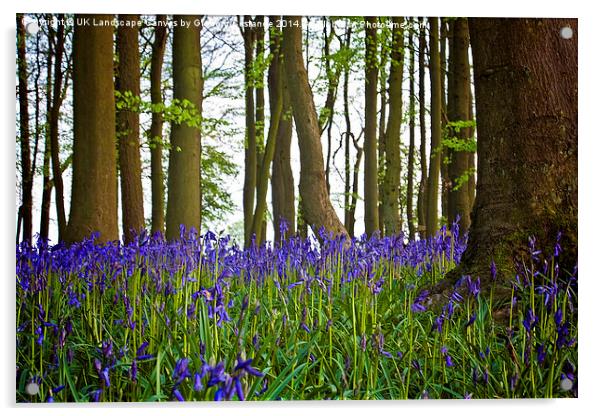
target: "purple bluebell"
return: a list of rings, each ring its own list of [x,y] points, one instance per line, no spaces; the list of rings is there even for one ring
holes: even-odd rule
[[[178,401],[180,402],[184,402],[185,400],[185,399],[181,393],[177,388],[174,388],[173,393],[174,398]]]

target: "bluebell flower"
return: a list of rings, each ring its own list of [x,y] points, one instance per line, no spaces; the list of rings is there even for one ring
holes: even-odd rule
[[[174,388],[173,393],[174,397],[180,402],[184,402],[185,400],[185,399],[181,393],[177,388]]]

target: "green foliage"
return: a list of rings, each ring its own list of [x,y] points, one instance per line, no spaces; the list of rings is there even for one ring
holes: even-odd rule
[[[203,222],[213,223],[220,220],[227,214],[234,212],[234,205],[231,194],[227,190],[227,179],[234,176],[238,173],[238,166],[223,152],[216,147],[211,145],[203,145],[201,164],[201,185],[203,202],[201,206]]]

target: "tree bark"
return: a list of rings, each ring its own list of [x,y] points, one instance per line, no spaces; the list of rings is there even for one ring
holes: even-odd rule
[[[380,55],[379,76],[379,93],[380,103],[378,127],[378,186],[379,199],[378,206],[379,212],[378,216],[379,220],[379,229],[382,235],[384,235],[384,208],[383,204],[384,198],[384,189],[383,182],[386,168],[385,159],[386,126],[387,120],[387,73],[386,69],[389,56],[388,51],[387,44],[384,40],[381,45]]]
[[[469,19],[474,68],[477,123],[479,131],[478,152],[477,192],[467,248],[456,273],[471,273],[481,276],[482,280],[490,281],[488,269],[491,259],[497,263],[498,278],[514,278],[514,259],[518,256],[529,256],[527,238],[535,235],[539,249],[552,254],[558,232],[562,232],[562,252],[559,260],[561,268],[572,270],[577,260],[577,203],[578,199],[577,148],[577,19]],[[566,26],[573,28],[572,39],[562,39],[559,31]]]
[[[73,178],[70,215],[65,237],[66,242],[76,242],[88,237],[94,232],[98,232],[100,241],[118,240],[117,207],[117,180],[115,138],[115,104],[113,74],[113,29],[109,26],[96,27],[89,25],[75,25],[73,44],[74,67],[73,74],[74,143],[73,148]],[[98,20],[112,20],[112,15],[86,15],[85,17]]]
[[[166,236],[168,240],[177,239],[180,235],[180,225],[188,229],[194,228],[199,231],[201,222],[200,163],[201,137],[200,126],[190,126],[184,123],[173,123],[170,140],[171,144],[168,175],[168,197],[166,219]],[[174,28],[173,44],[173,67],[174,99],[189,101],[200,117],[202,94],[202,78],[200,44],[200,27],[196,27],[193,23],[195,16],[185,15],[177,15],[173,18],[190,23],[189,27],[179,26]]]
[[[165,197],[163,163],[162,164],[163,152],[163,112],[159,107],[163,104],[162,87],[162,70],[164,58],[167,35],[167,19],[166,15],[157,15],[156,19],[157,23],[154,30],[154,38],[152,48],[150,75],[151,103],[155,108],[152,113],[150,132],[151,164],[152,220],[151,229],[152,233],[158,232],[165,233]]]
[[[59,241],[64,241],[67,225],[66,213],[64,201],[64,189],[62,175],[62,169],[60,159],[59,130],[59,125],[60,109],[63,99],[62,89],[63,85],[63,76],[62,67],[65,39],[64,25],[59,25],[56,34],[56,42],[52,96],[52,105],[49,122],[50,138],[51,159],[53,183],[55,192],[55,203],[57,215],[58,231],[58,237]],[[56,17],[61,20],[65,18],[63,14],[60,14]]]
[[[378,44],[376,24],[377,22],[377,17],[366,17],[366,30],[365,45],[366,49],[365,64],[365,135],[364,150],[365,154],[364,163],[364,208],[365,230],[366,234],[370,236],[379,229],[378,210],[378,172],[377,149],[377,103],[378,73],[377,42]]]
[[[117,129],[121,194],[122,222],[122,231],[126,243],[132,241],[139,232],[144,229],[144,217],[141,172],[139,125],[139,113],[136,108],[126,108],[117,111]],[[124,96],[131,94],[131,99],[140,99],[140,61],[138,39],[139,35],[137,26],[126,26],[125,22],[136,22],[140,19],[138,15],[119,15],[119,21],[124,23],[118,27],[116,40],[118,60],[118,71],[116,79],[116,89]]]
[[[43,188],[40,218],[40,239],[48,239],[49,233],[50,208],[51,202],[51,195],[53,187],[50,174],[51,153],[50,142],[50,117],[52,106],[52,65],[54,53],[54,33],[50,26],[48,28],[48,51],[46,59],[46,121],[44,146],[43,169]]]
[[[251,27],[241,28],[244,43],[245,57],[245,124],[245,151],[243,197],[244,237],[245,242],[249,241],[251,235],[254,210],[255,195],[257,171],[257,150],[255,108],[254,87],[253,65],[255,34]],[[252,18],[249,15],[244,17],[245,22],[252,22]]]
[[[348,238],[348,234],[343,225],[338,218],[329,198],[325,180],[323,159],[317,115],[308,79],[307,71],[303,63],[301,35],[301,16],[296,16],[289,17],[292,24],[283,29],[284,34],[283,45],[286,69],[290,90],[291,100],[299,143],[301,171],[300,180],[300,189],[305,220],[313,227],[316,233],[321,226],[335,235],[343,235]]]
[[[272,57],[270,64],[268,75],[268,80],[270,111],[270,123],[267,140],[258,174],[257,183],[257,199],[252,226],[252,235],[254,234],[256,239],[255,242],[259,246],[265,239],[265,235],[263,235],[263,227],[266,221],[265,216],[267,205],[267,190],[269,181],[270,169],[274,157],[280,122],[282,113],[283,99],[282,77],[283,73],[280,60],[280,33],[275,33],[275,26],[273,30],[270,34],[270,54]],[[250,245],[251,241],[247,241],[247,245]],[[270,19],[275,24],[277,23]]]
[[[413,31],[410,31],[408,40],[409,48],[408,47],[409,55],[409,140],[408,163],[407,199],[406,211],[409,234],[409,239],[413,241],[416,236],[416,231],[414,215],[414,175],[415,153],[415,80],[414,76],[415,68],[415,60]]]
[[[385,172],[383,198],[384,231],[385,235],[397,235],[401,230],[400,192],[401,184],[401,166],[400,143],[402,113],[402,88],[404,57],[404,36],[403,27],[404,19],[400,17],[393,17],[393,35],[391,53],[391,65],[389,79],[389,114],[385,138]]]
[[[288,88],[288,84],[285,75],[280,73],[280,80],[282,91],[282,109],[278,127],[278,131],[276,139],[271,181],[272,193],[273,224],[274,228],[275,242],[279,242],[283,239],[290,237],[295,231],[295,195],[294,180],[291,167],[291,152],[292,130],[293,125],[292,120],[292,112]],[[287,230],[283,235],[281,232],[281,220],[286,222]],[[280,58],[279,66],[283,68],[282,58]]]
[[[441,17],[440,38],[440,54],[441,76],[441,97],[442,119],[442,136],[446,136],[447,121],[449,120],[449,99],[446,99],[446,84],[447,86],[447,94],[451,94],[451,63],[452,59],[451,55],[453,30],[453,20],[447,21]],[[441,146],[440,168],[441,178],[441,215],[449,224],[455,219],[449,217],[448,204],[450,186],[449,173],[449,149],[445,146]],[[448,43],[450,53],[449,60],[447,57],[447,49]]]
[[[28,99],[27,71],[26,50],[26,33],[23,21],[23,15],[18,15],[16,19],[17,23],[17,50],[18,72],[19,119],[20,145],[21,179],[21,187],[22,195],[19,213],[22,220],[22,241],[31,241],[32,237],[32,192],[33,182],[31,172],[31,162],[30,139]],[[17,230],[17,242],[19,239],[19,230]]]
[[[426,37],[423,18],[419,18],[419,49],[418,56],[419,78],[419,114],[420,136],[420,166],[421,172],[417,202],[418,222],[418,228],[421,238],[426,237],[426,208],[428,184],[428,171],[426,149],[426,144],[425,89],[425,63]]]
[[[469,113],[470,99],[470,68],[468,58],[468,48],[469,44],[468,31],[468,21],[464,18],[457,18],[453,23],[453,39],[451,53],[452,57],[450,70],[453,74],[450,86],[449,122],[467,122],[471,119]],[[469,164],[470,152],[450,150],[451,163],[449,167],[449,177],[451,185],[448,195],[449,222],[455,221],[458,215],[460,219],[459,224],[461,234],[467,233],[470,225],[470,215],[471,203],[469,195],[469,185],[466,180],[457,190],[458,183],[470,168]],[[462,128],[458,133],[449,128],[449,135],[463,141],[468,141],[470,132],[468,128]]]
[[[435,235],[439,228],[438,216],[439,194],[440,161],[441,155],[440,149],[441,143],[441,77],[439,47],[439,29],[438,18],[429,18],[430,36],[429,35],[430,45],[430,55],[429,67],[431,86],[431,152],[428,180],[428,187],[426,209],[426,232],[427,236],[431,237]]]

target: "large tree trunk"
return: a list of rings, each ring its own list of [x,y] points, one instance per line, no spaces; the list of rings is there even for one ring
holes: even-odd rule
[[[377,17],[366,17],[366,30],[365,45],[366,49],[365,64],[365,139],[364,150],[365,154],[364,163],[364,208],[365,230],[366,234],[370,236],[379,229],[378,210],[378,172],[377,149],[377,105],[378,73],[377,42],[378,44],[376,24],[377,22]]]
[[[29,117],[28,100],[27,71],[27,67],[25,43],[26,34],[22,15],[18,15],[16,19],[17,23],[17,57],[18,63],[19,119],[20,141],[21,183],[22,198],[19,213],[22,223],[22,241],[31,241],[32,235],[32,190],[33,184],[31,166]]]
[[[257,200],[252,225],[252,235],[255,235],[257,245],[265,241],[264,226],[266,222],[265,215],[267,207],[267,190],[269,181],[270,169],[274,157],[283,105],[282,77],[283,73],[281,66],[280,53],[280,32],[274,32],[278,29],[273,28],[270,34],[270,54],[272,58],[269,69],[268,80],[270,111],[270,123],[267,140],[258,174],[257,183]],[[271,18],[270,21],[276,26],[275,20]],[[250,245],[251,241],[249,240],[246,245]]]
[[[429,67],[431,86],[431,152],[428,180],[428,186],[426,208],[426,232],[427,236],[431,237],[435,235],[439,228],[438,216],[440,163],[441,153],[440,149],[441,143],[441,76],[440,67],[438,18],[431,18],[429,20],[430,35],[429,38],[430,55]]]
[[[113,74],[113,30],[111,26],[75,25],[73,44],[74,67],[73,74],[74,143],[73,148],[73,179],[70,215],[65,240],[69,242],[76,242],[88,237],[94,232],[98,232],[100,241],[118,240],[117,207],[117,180],[115,138],[115,104]],[[76,19],[80,17],[108,21],[112,20],[112,15],[76,15]]]
[[[162,111],[153,111],[150,130],[151,168],[152,215],[151,223],[151,232],[165,232],[165,197],[163,163],[162,164],[163,152],[163,115]],[[153,105],[159,107],[163,102],[161,81],[162,83],[162,72],[167,34],[167,20],[166,15],[157,15],[156,20],[158,24],[155,26],[151,60],[150,77],[150,84],[151,101]]]
[[[59,130],[59,125],[60,109],[63,99],[62,89],[63,87],[63,77],[62,66],[64,50],[65,36],[64,25],[59,25],[56,34],[56,41],[52,95],[52,105],[49,122],[52,175],[55,194],[55,203],[57,215],[58,231],[58,237],[59,241],[64,240],[67,226],[66,212],[64,201],[64,189],[62,175],[62,169],[60,161]],[[61,21],[65,15],[59,14],[57,17]]]
[[[308,79],[307,71],[303,63],[301,35],[301,16],[293,16],[289,18],[293,24],[282,29],[284,33],[283,46],[286,69],[299,144],[301,169],[300,182],[300,189],[305,221],[313,227],[316,233],[322,225],[327,232],[348,237],[348,233],[338,218],[329,198],[325,177],[324,166],[317,115]]]
[[[497,264],[498,277],[514,278],[514,256],[527,255],[528,237],[535,236],[539,247],[547,253],[552,253],[558,232],[562,232],[561,266],[571,270],[577,261],[577,205],[578,197],[577,156],[577,19],[469,19],[475,77],[477,126],[479,131],[478,152],[477,191],[468,245],[456,274],[469,273],[481,276],[482,281],[490,281],[489,264],[493,259]],[[567,25],[573,29],[573,37],[569,39],[560,38],[560,30]]]
[[[415,96],[415,80],[414,76],[415,66],[414,42],[413,31],[410,31],[408,40],[409,48],[409,108],[409,138],[408,161],[407,199],[407,204],[406,211],[408,226],[410,240],[414,240],[416,235],[416,230],[414,216],[414,175],[415,153]]]
[[[201,135],[199,126],[190,126],[185,123],[179,124],[173,123],[170,140],[171,144],[168,175],[168,197],[166,219],[166,237],[170,240],[177,239],[180,235],[180,226],[199,230],[201,222],[200,166]],[[173,45],[173,67],[174,99],[190,101],[200,117],[202,94],[202,78],[200,44],[200,28],[194,25],[195,16],[185,15],[175,15],[174,19],[187,22],[191,25],[187,27],[178,26],[174,28]]]
[[[428,176],[427,165],[426,143],[425,88],[425,63],[426,37],[423,18],[419,18],[419,23],[420,27],[419,32],[419,49],[418,56],[419,78],[419,95],[418,99],[419,103],[420,150],[420,167],[421,171],[418,196],[417,200],[418,228],[421,238],[426,237],[426,208],[428,184],[427,180]]]
[[[284,73],[280,73],[280,87],[282,90],[282,107],[275,144],[274,158],[273,162],[271,182],[274,235],[275,235],[274,241],[279,242],[283,239],[287,238],[295,232],[295,201],[294,180],[291,167],[291,161],[292,119],[292,112],[288,88],[288,84]],[[287,231],[282,235],[280,226],[282,221],[286,221]],[[280,59],[279,64],[282,72],[284,63]]]
[[[144,216],[142,191],[139,129],[139,112],[134,108],[125,108],[117,111],[117,135],[118,139],[122,218],[122,231],[126,242],[131,242],[144,227]],[[137,26],[126,26],[126,22],[136,22],[140,19],[138,15],[119,15],[119,21],[124,23],[118,27],[116,44],[118,59],[118,71],[116,79],[116,87],[123,97],[127,96],[134,100],[140,98],[140,64]]]
[[[453,26],[453,40],[450,52],[451,58],[450,73],[453,73],[449,87],[450,91],[449,110],[449,122],[468,122],[470,118],[469,110],[470,104],[470,68],[468,58],[469,39],[468,34],[468,21],[464,18],[458,18],[449,24]],[[448,193],[448,203],[449,221],[455,221],[456,217],[460,216],[459,226],[461,234],[467,232],[470,225],[470,218],[471,200],[469,194],[469,185],[467,180],[459,186],[460,182],[470,167],[469,164],[470,152],[458,151],[450,149],[451,164],[449,166],[449,178],[452,186]],[[463,141],[469,140],[470,128],[463,128],[458,131],[450,128],[449,135]]]
[[[400,137],[401,132],[402,110],[402,89],[404,54],[403,23],[405,19],[396,16],[393,20],[393,35],[391,53],[391,64],[389,80],[389,114],[385,138],[385,172],[383,198],[384,235],[391,235],[399,233],[401,229],[401,215],[399,202],[400,198],[401,174]]]
[[[253,65],[255,34],[251,27],[241,28],[244,43],[245,59],[244,73],[245,87],[245,145],[243,199],[244,231],[244,239],[245,243],[250,240],[254,210],[255,195],[257,171],[257,150],[254,88]],[[252,22],[251,16],[244,16],[244,22]]]

